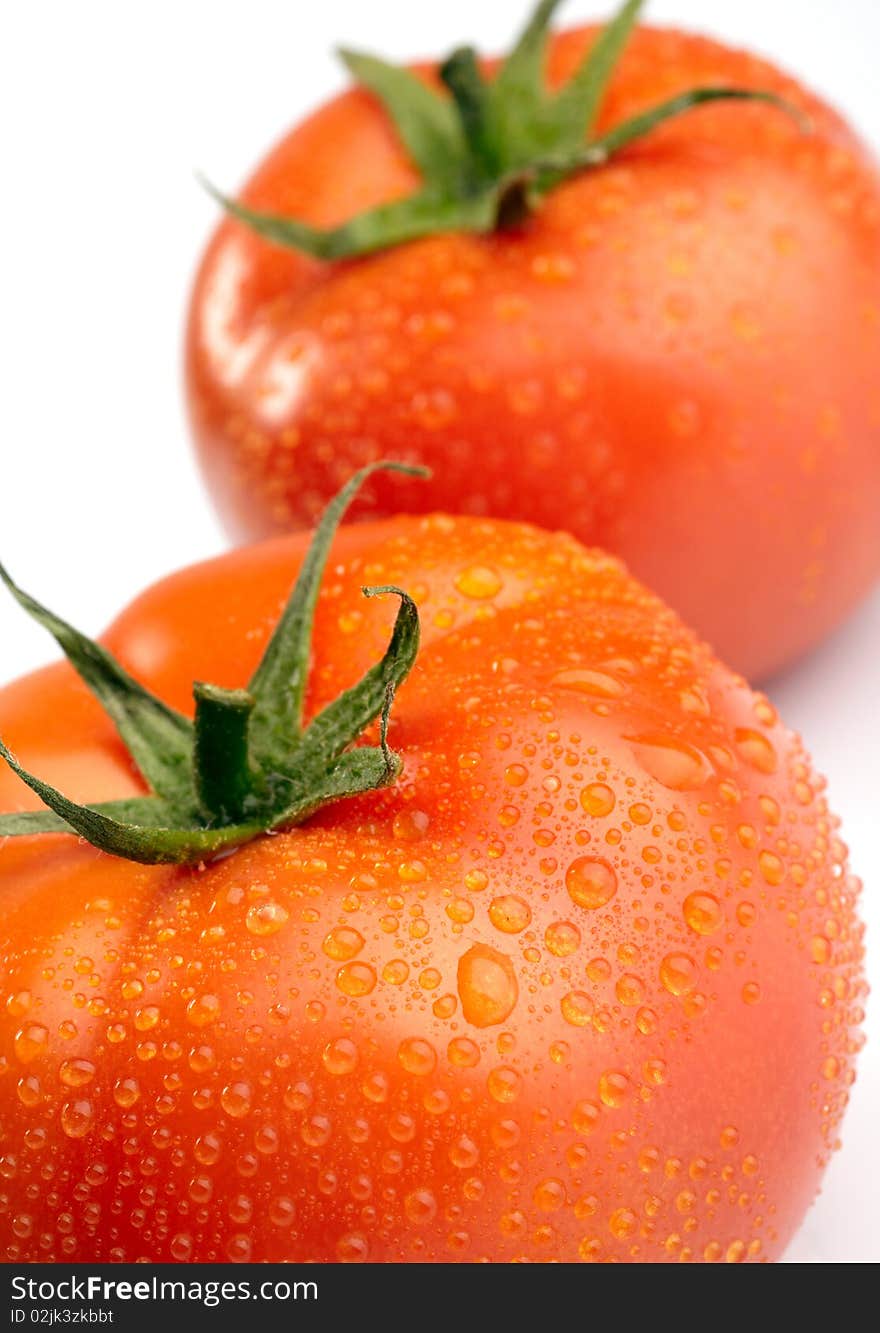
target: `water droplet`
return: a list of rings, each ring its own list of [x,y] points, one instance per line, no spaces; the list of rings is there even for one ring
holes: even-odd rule
[[[757,918],[757,912],[754,904],[744,901],[737,905],[736,914],[738,923],[744,927],[749,927],[753,925]]]
[[[507,956],[487,946],[475,945],[460,958],[457,971],[458,992],[465,1020],[480,1028],[502,1023],[510,1015],[518,1000],[518,984],[512,963]]]
[[[505,933],[516,934],[525,929],[531,922],[531,911],[529,905],[521,898],[511,895],[503,895],[492,900],[489,907],[489,916],[492,923],[497,929]]]
[[[479,1064],[480,1058],[480,1047],[470,1039],[465,1037],[452,1038],[448,1045],[447,1052],[450,1063],[459,1068],[472,1068]]]
[[[177,1233],[172,1237],[169,1247],[172,1258],[177,1262],[186,1262],[191,1259],[194,1248],[194,1242],[192,1236],[188,1233]]]
[[[580,1101],[575,1105],[572,1117],[572,1127],[576,1134],[582,1137],[590,1136],[597,1128],[601,1115],[600,1107],[596,1103],[589,1101]]]
[[[84,1086],[93,1080],[96,1072],[96,1066],[90,1061],[83,1059],[72,1059],[63,1061],[59,1070],[59,1079],[65,1086],[73,1088]]]
[[[580,802],[583,809],[590,815],[597,818],[609,815],[615,808],[616,800],[613,790],[604,783],[595,782],[585,786],[580,795]]]
[[[131,1076],[118,1078],[114,1084],[113,1093],[114,1100],[120,1107],[127,1109],[134,1105],[141,1096],[140,1086],[137,1079]]]
[[[10,1016],[14,1018],[22,1018],[29,1010],[32,1003],[32,994],[27,990],[23,990],[9,995],[6,1001],[6,1009]]]
[[[269,1208],[269,1218],[272,1225],[281,1228],[288,1228],[293,1224],[296,1214],[296,1206],[294,1200],[288,1196],[281,1195],[272,1199]]]
[[[560,1007],[564,1020],[573,1026],[582,1027],[587,1026],[591,1021],[594,1010],[593,1002],[590,996],[581,991],[571,991],[562,998]]]
[[[400,841],[413,842],[421,840],[427,831],[430,823],[429,815],[422,810],[407,808],[397,814],[393,821],[393,836]]]
[[[238,1081],[229,1084],[224,1087],[220,1095],[220,1103],[225,1113],[235,1119],[240,1119],[245,1117],[250,1113],[252,1105],[252,1088],[247,1082]]]
[[[629,1097],[631,1090],[631,1084],[627,1075],[619,1071],[607,1071],[600,1076],[599,1083],[599,1096],[604,1105],[615,1108],[620,1107]]]
[[[723,914],[720,902],[714,895],[701,892],[693,892],[685,898],[683,906],[683,915],[688,926],[701,936],[711,934],[721,926],[723,919]]]
[[[673,953],[668,955],[662,960],[660,968],[660,980],[666,990],[673,995],[678,996],[687,995],[695,989],[698,979],[698,970],[694,960],[687,955],[678,953]]]
[[[398,1050],[398,1060],[404,1070],[409,1073],[421,1077],[429,1076],[435,1070],[437,1061],[437,1054],[433,1046],[428,1042],[419,1038],[409,1038],[400,1043]]]
[[[394,959],[386,963],[382,972],[382,977],[385,982],[392,985],[401,985],[407,978],[409,974],[409,966],[403,959]]]
[[[447,994],[438,998],[432,1005],[432,1011],[436,1017],[443,1019],[450,1019],[455,1013],[458,1006],[458,1002],[456,997],[450,994]]]
[[[643,1035],[650,1035],[656,1030],[657,1018],[655,1011],[649,1008],[641,1008],[636,1015],[636,1025],[639,1032]]]
[[[570,921],[552,922],[545,932],[544,941],[548,950],[556,957],[569,957],[579,948],[581,941],[580,930]]]
[[[49,1036],[48,1030],[43,1024],[30,1023],[22,1027],[16,1034],[14,1041],[14,1047],[15,1055],[21,1063],[27,1064],[41,1056],[48,1050]]]
[[[571,898],[578,905],[589,910],[596,910],[604,906],[615,896],[617,889],[617,877],[612,867],[604,860],[588,857],[579,857],[568,866],[565,877],[566,887]]]
[[[642,1003],[645,996],[645,988],[643,980],[635,974],[625,973],[618,978],[615,988],[616,996],[620,1003],[626,1006],[636,1006]]]
[[[480,600],[492,598],[497,595],[503,586],[503,580],[495,570],[487,566],[473,565],[462,571],[455,579],[455,586],[461,594],[470,599]]]
[[[68,1138],[78,1139],[84,1137],[91,1130],[94,1120],[94,1106],[90,1101],[83,1099],[76,1099],[64,1104],[61,1110],[61,1124],[63,1131]]]
[[[273,901],[263,901],[253,905],[248,909],[245,920],[246,928],[251,934],[261,937],[270,936],[275,934],[282,929],[289,917],[287,909]]]
[[[749,982],[744,985],[742,991],[742,998],[745,1003],[751,1005],[757,1004],[761,998],[761,990],[759,984],[754,982]]]
[[[322,942],[322,951],[330,958],[339,962],[345,962],[355,957],[364,946],[364,938],[356,929],[346,926],[339,926],[329,932]]]
[[[608,1225],[611,1232],[619,1241],[629,1239],[637,1234],[639,1229],[639,1223],[637,1215],[627,1208],[619,1208],[611,1214]]]
[[[349,1232],[340,1237],[336,1244],[336,1254],[340,1263],[361,1263],[367,1260],[369,1253],[369,1243],[366,1236],[360,1232]]]
[[[605,672],[590,669],[576,668],[557,672],[552,679],[552,684],[597,698],[606,699],[620,698],[626,691],[626,686],[617,679]]]
[[[448,1156],[452,1164],[459,1169],[468,1169],[474,1166],[479,1158],[479,1151],[475,1142],[466,1135],[461,1135],[449,1148]]]
[[[766,774],[773,774],[777,769],[778,761],[775,749],[765,735],[752,729],[744,728],[737,728],[735,734],[735,742],[737,750],[746,763],[756,770]]]
[[[540,1211],[549,1213],[556,1212],[566,1204],[566,1191],[564,1183],[556,1178],[547,1178],[538,1183],[533,1190],[533,1202]]]
[[[811,956],[813,961],[818,964],[826,964],[830,961],[831,953],[831,948],[830,943],[826,937],[816,935],[812,938],[810,948]]]
[[[407,1218],[416,1225],[421,1226],[429,1224],[437,1215],[437,1202],[433,1193],[428,1189],[423,1188],[412,1191],[406,1195],[404,1202],[404,1208]]]
[[[503,1104],[507,1104],[514,1101],[519,1094],[521,1082],[520,1076],[511,1066],[498,1066],[489,1073],[487,1081],[487,1086],[491,1097],[496,1101]]]
[[[677,791],[696,790],[703,786],[710,774],[708,762],[698,750],[674,738],[660,735],[648,735],[630,738],[634,756],[648,774],[669,789]]]
[[[375,971],[370,965],[363,962],[350,962],[338,969],[336,976],[336,985],[345,994],[353,998],[361,997],[371,993],[376,984],[377,979]]]
[[[785,876],[785,866],[781,859],[774,853],[764,850],[759,855],[759,867],[763,877],[768,884],[772,886],[780,885]]]
[[[43,1100],[42,1086],[39,1079],[34,1075],[26,1075],[19,1079],[17,1086],[17,1093],[20,1103],[30,1109],[40,1104]]]
[[[450,919],[458,924],[467,924],[473,919],[474,913],[474,906],[468,899],[462,898],[457,898],[448,904],[445,910],[447,915]]]
[[[221,1006],[218,997],[210,993],[206,993],[195,997],[188,1003],[186,1012],[188,1022],[193,1026],[200,1028],[209,1026],[216,1022],[220,1015]]]
[[[325,1045],[322,1054],[322,1061],[325,1068],[328,1072],[336,1076],[349,1075],[357,1066],[359,1055],[357,1046],[352,1040],[346,1037],[338,1037]]]

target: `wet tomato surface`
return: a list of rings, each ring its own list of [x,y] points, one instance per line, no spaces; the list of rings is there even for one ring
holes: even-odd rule
[[[323,262],[273,246],[230,219],[221,224],[203,258],[190,309],[186,373],[191,419],[205,475],[230,530],[237,537],[263,536],[311,523],[351,469],[385,455],[429,463],[436,474],[431,493],[383,479],[359,505],[361,518],[434,508],[534,521],[613,551],[707,638],[722,658],[752,678],[765,677],[820,640],[870,588],[880,568],[880,395],[880,177],[870,155],[836,113],[769,64],[704,38],[643,28],[635,32],[610,82],[598,125],[602,131],[693,85],[728,85],[776,92],[810,116],[809,132],[774,105],[704,106],[662,126],[604,165],[558,187],[524,225],[488,236],[449,232],[346,262]],[[419,180],[387,115],[369,93],[356,89],[336,98],[287,134],[259,166],[240,196],[250,207],[327,226],[413,190]],[[597,35],[594,28],[554,37],[548,79],[564,83]]]
[[[395,704],[390,739],[405,765],[396,785],[324,811],[298,830],[260,839],[220,861],[194,868],[134,866],[63,835],[8,839],[0,848],[4,991],[0,1041],[0,1233],[4,1260],[588,1261],[758,1261],[778,1258],[812,1198],[837,1136],[851,1081],[864,985],[857,891],[819,780],[796,736],[611,558],[524,526],[429,516],[351,527],[340,533],[318,607],[309,709],[316,709],[378,659],[394,608],[362,600],[361,584],[391,581],[410,591],[421,607],[424,647]],[[187,709],[193,678],[239,686],[258,659],[305,547],[291,536],[179,573],[134,602],[104,639],[130,670],[175,707]],[[138,781],[108,722],[67,666],[50,667],[0,694],[0,731],[19,757],[75,797],[92,801],[137,793]],[[8,771],[1,774],[0,806],[25,808],[36,802]]]

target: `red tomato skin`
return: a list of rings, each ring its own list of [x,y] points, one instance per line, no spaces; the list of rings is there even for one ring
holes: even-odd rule
[[[0,1017],[0,1254],[6,1261],[167,1261],[763,1261],[778,1258],[812,1198],[836,1139],[852,1076],[865,986],[857,891],[823,793],[800,744],[770,708],[609,557],[521,525],[434,516],[353,526],[340,533],[318,609],[309,713],[337,694],[380,655],[395,608],[362,601],[362,584],[389,581],[411,590],[422,606],[423,652],[396,701],[390,741],[404,757],[404,776],[394,788],[326,810],[304,826],[197,869],[133,866],[66,837],[13,839],[0,846],[4,994]],[[305,548],[295,535],[185,570],[143,594],[104,639],[130,670],[175,706],[186,708],[193,678],[240,686],[256,664]],[[21,680],[0,693],[0,732],[21,759],[80,799],[126,795],[140,788],[108,722],[65,665]],[[0,774],[0,809],[27,808],[34,799],[7,770]]]
[[[614,551],[703,634],[723,658],[752,678],[767,677],[823,638],[866,595],[880,567],[880,182],[874,160],[835,113],[767,63],[709,40],[675,32],[638,29],[620,64],[601,115],[605,127],[689,86],[725,83],[776,91],[809,113],[808,135],[775,106],[734,104],[703,108],[669,123],[609,163],[558,189],[526,227],[489,238],[450,233],[354,262],[328,265],[270,246],[233,221],[221,223],[201,263],[191,302],[185,352],[190,420],[206,480],[231,534],[239,540],[309,525],[353,468],[384,455],[420,461],[435,469],[431,490],[380,477],[354,513],[362,518],[432,508],[529,520]],[[384,115],[367,94],[350,90],[286,134],[255,172],[241,195],[250,205],[326,225],[415,188],[415,177]],[[551,79],[565,79],[596,31],[589,27],[554,38]]]

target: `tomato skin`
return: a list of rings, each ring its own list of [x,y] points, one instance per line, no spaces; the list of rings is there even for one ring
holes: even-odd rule
[[[0,1013],[0,1252],[7,1261],[171,1261],[772,1260],[781,1253],[814,1194],[848,1098],[864,985],[856,883],[800,741],[611,557],[521,525],[439,516],[349,527],[340,533],[318,609],[309,711],[335,696],[381,654],[395,608],[362,600],[362,584],[389,581],[408,589],[422,605],[423,651],[395,703],[391,739],[406,765],[396,787],[329,808],[296,831],[263,839],[199,869],[133,866],[65,837],[9,839],[0,849],[5,1006]],[[296,535],[185,570],[141,596],[104,639],[130,670],[175,706],[186,707],[193,678],[241,685],[256,664],[306,546]],[[65,665],[22,680],[0,693],[0,732],[20,758],[80,800],[130,794],[138,783],[107,722]],[[6,770],[0,776],[0,809],[32,806],[31,794]]]
[[[355,511],[363,518],[428,508],[518,518],[565,530],[618,554],[709,640],[721,657],[752,678],[766,677],[818,641],[865,595],[880,569],[880,179],[873,159],[836,114],[768,64],[707,39],[640,28],[615,74],[601,120],[606,126],[691,85],[728,83],[777,91],[810,113],[808,136],[774,106],[735,104],[704,108],[669,123],[608,165],[558,189],[527,227],[491,238],[448,234],[354,262],[329,265],[270,246],[229,220],[221,224],[202,261],[190,307],[186,360],[190,417],[205,476],[231,534],[248,539],[310,524],[352,469],[380,456],[406,457],[434,467],[432,489],[380,478]],[[327,225],[414,188],[416,180],[384,116],[367,94],[353,90],[333,100],[288,134],[261,164],[241,195],[252,206]],[[588,27],[555,38],[550,78],[564,80],[596,30]]]

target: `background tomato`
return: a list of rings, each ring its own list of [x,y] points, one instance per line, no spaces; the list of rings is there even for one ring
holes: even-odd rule
[[[347,263],[328,265],[269,245],[232,220],[221,224],[203,259],[191,302],[186,363],[191,420],[206,476],[231,533],[244,538],[308,524],[351,469],[384,454],[426,461],[436,470],[430,498],[411,485],[403,505],[528,518],[618,552],[735,666],[754,678],[773,672],[824,636],[870,587],[880,565],[880,395],[880,180],[873,160],[838,116],[769,64],[706,39],[642,28],[636,32],[613,78],[599,124],[603,129],[689,86],[728,84],[777,91],[809,112],[813,130],[806,136],[775,107],[722,105],[689,113],[645,138],[609,164],[559,188],[525,228],[487,238],[450,233]],[[250,179],[241,197],[254,208],[328,225],[414,189],[417,179],[385,114],[366,92],[352,90],[331,101],[284,137]],[[555,38],[549,78],[564,82],[597,33],[588,27]],[[401,493],[380,484],[360,513],[392,513]]]
[[[362,601],[361,584],[394,581],[420,600],[424,648],[394,707],[391,741],[406,763],[396,787],[329,809],[295,832],[261,839],[226,859],[195,869],[132,866],[67,838],[8,840],[0,849],[5,1000],[0,1090],[4,1259],[440,1260],[533,1258],[739,1261],[777,1258],[813,1196],[847,1101],[864,989],[856,891],[819,778],[768,702],[730,674],[612,560],[565,538],[503,523],[435,517],[352,527],[341,534],[318,608],[309,710],[334,697],[382,653],[393,608]],[[255,666],[304,549],[294,536],[184,571],[145,594],[114,624],[105,641],[131,671],[175,707],[187,708],[193,678],[239,686]],[[0,733],[27,765],[81,800],[133,795],[139,787],[109,724],[65,665],[13,684],[0,697]],[[0,774],[0,809],[34,803],[7,770]]]

